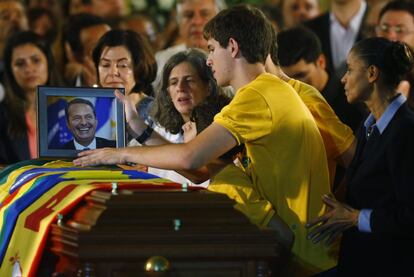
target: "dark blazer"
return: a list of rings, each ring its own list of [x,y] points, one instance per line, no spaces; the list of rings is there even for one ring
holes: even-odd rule
[[[112,147],[112,148],[116,147],[116,141],[114,140],[108,140],[104,138],[98,137],[96,137],[96,148]],[[69,149],[73,150],[75,149],[74,140],[70,140],[72,141],[69,141],[64,145],[62,149]]]
[[[21,161],[30,159],[30,153],[28,139],[27,135],[24,135],[21,137],[10,136],[7,131],[8,130],[9,122],[8,116],[3,103],[0,103],[0,164],[10,164],[15,163]]]
[[[362,126],[358,135],[358,142],[356,152],[347,174],[348,185],[347,190],[347,203],[357,209],[372,209],[370,225],[373,233],[359,232],[357,228],[352,228],[345,232],[342,239],[338,267],[341,276],[414,276],[414,159],[414,115],[404,103],[399,109],[387,127],[381,135],[372,135],[368,141],[365,137],[365,132]]]
[[[329,73],[335,73],[332,60],[333,60],[330,42],[330,12],[326,12],[321,15],[315,18],[304,23],[306,27],[310,29],[317,35],[320,40],[322,48],[322,51],[326,58],[327,64],[327,69]],[[360,28],[356,40],[357,41],[361,40],[363,37],[361,30],[362,28]],[[364,20],[367,13],[367,8],[364,15]],[[342,77],[341,75],[337,77]],[[362,27],[362,23],[361,26]]]

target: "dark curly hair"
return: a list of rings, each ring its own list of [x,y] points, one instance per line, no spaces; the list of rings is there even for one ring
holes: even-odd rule
[[[221,108],[229,103],[230,99],[223,94],[218,86],[210,69],[206,64],[206,55],[202,51],[194,49],[188,49],[188,50],[177,53],[168,60],[163,69],[161,84],[161,88],[156,95],[154,103],[151,112],[151,117],[169,132],[173,134],[181,133],[182,129],[181,128],[184,123],[184,121],[181,115],[175,108],[169,93],[168,90],[170,73],[176,66],[184,62],[187,62],[192,65],[197,72],[199,77],[203,82],[207,83],[210,93],[202,103],[193,109],[191,116],[192,121],[196,122],[198,134],[200,132],[213,122],[214,115],[220,112]]]

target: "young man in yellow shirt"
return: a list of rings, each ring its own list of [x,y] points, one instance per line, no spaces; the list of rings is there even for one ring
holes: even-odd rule
[[[120,164],[131,162],[160,168],[180,170],[196,169],[207,164],[241,143],[245,144],[246,154],[243,158],[243,170],[259,195],[271,203],[276,212],[277,225],[282,241],[293,232],[295,239],[292,250],[296,261],[312,274],[335,266],[335,259],[328,256],[328,249],[320,245],[316,245],[306,239],[305,225],[308,220],[316,217],[324,212],[325,208],[321,200],[322,195],[330,192],[329,181],[325,150],[321,137],[312,116],[292,87],[274,75],[265,72],[265,60],[268,55],[272,41],[272,27],[263,14],[257,9],[244,6],[237,6],[218,13],[205,27],[204,34],[208,42],[209,55],[207,62],[220,86],[231,85],[236,92],[234,99],[215,117],[214,122],[194,139],[185,144],[166,145],[154,147],[140,147],[117,149],[102,149],[82,152],[79,159],[74,160],[75,165]]]

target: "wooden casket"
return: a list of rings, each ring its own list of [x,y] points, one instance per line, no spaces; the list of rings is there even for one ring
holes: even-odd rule
[[[152,189],[112,192],[94,191],[89,195],[69,214],[52,227],[48,244],[49,250],[59,258],[54,276],[97,276],[101,277],[138,276],[276,276],[278,271],[286,261],[288,253],[277,240],[274,231],[260,230],[249,222],[245,216],[233,208],[234,202],[223,195],[202,190],[198,191],[189,191],[185,189]]]

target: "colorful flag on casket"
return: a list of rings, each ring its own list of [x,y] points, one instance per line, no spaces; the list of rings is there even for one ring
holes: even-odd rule
[[[46,239],[50,224],[55,222],[58,214],[65,214],[88,193],[97,189],[111,190],[113,182],[118,182],[119,189],[132,187],[141,188],[151,186],[180,187],[181,185],[148,173],[132,170],[88,168],[81,168],[73,167],[73,163],[57,161],[40,166],[25,166],[13,171],[7,175],[7,178],[0,179],[0,276],[35,276],[37,267]]]

